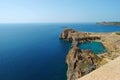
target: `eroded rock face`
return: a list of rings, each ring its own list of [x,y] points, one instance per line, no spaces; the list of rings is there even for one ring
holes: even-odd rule
[[[101,58],[100,58],[89,50],[85,50],[83,51],[79,48],[76,46],[80,43],[82,43],[88,41],[96,40],[100,40],[100,37],[92,34],[90,33],[82,32],[78,32],[72,29],[66,29],[61,33],[60,38],[61,39],[72,42],[71,49],[70,48],[68,55],[67,53],[66,62],[68,66],[67,75],[67,80],[75,80],[96,69],[99,65],[102,60]]]
[[[94,54],[89,50],[81,51],[82,50],[77,47],[72,47],[67,55],[66,60],[66,62],[68,66],[67,75],[67,80],[75,80],[85,75],[86,74],[87,74],[92,71],[96,69],[98,65],[101,60],[99,57]]]
[[[100,40],[100,37],[98,36],[91,35],[90,33],[80,32],[78,32],[72,29],[66,29],[61,33],[60,38],[62,39],[76,43],[76,42],[79,43],[80,43],[93,40]]]
[[[60,38],[67,41],[71,41],[72,43],[71,48],[68,53],[66,58],[66,62],[68,66],[67,75],[67,80],[76,80],[81,77],[97,68],[114,59],[119,56],[120,56],[120,36],[115,33],[95,33],[79,32],[72,29],[66,29],[61,33]],[[102,42],[105,47],[106,47],[107,51],[103,54],[101,54],[97,55],[93,53],[89,50],[85,50],[83,51],[77,47],[78,44],[88,41],[93,41],[93,40]]]
[[[68,41],[72,41],[72,37],[71,33],[75,33],[76,31],[72,29],[66,29],[61,33],[60,38],[63,39],[64,39]]]

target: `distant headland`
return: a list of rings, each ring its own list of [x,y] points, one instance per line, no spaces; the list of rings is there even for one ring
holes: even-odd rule
[[[106,25],[111,25],[120,26],[120,22],[107,22],[103,21],[105,22],[98,22],[95,24]]]

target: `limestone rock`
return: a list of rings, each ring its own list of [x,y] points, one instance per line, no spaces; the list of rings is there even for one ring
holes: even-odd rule
[[[92,71],[96,69],[98,65],[101,60],[98,56],[94,54],[89,50],[82,51],[82,50],[77,47],[72,47],[69,52],[66,58],[66,62],[68,66],[67,75],[67,80],[75,80],[85,75],[86,74],[87,74]]]
[[[82,43],[87,41],[96,40],[100,40],[100,37],[98,36],[91,35],[91,33],[83,32],[78,32],[72,29],[66,29],[61,33],[60,38],[60,39],[67,40],[65,41],[70,41],[76,43]]]
[[[120,56],[120,36],[114,33],[96,33],[80,32],[76,31],[72,29],[66,29],[61,33],[60,38],[61,39],[72,42],[71,48],[68,53],[66,58],[66,62],[68,66],[67,75],[67,80],[76,80],[81,77],[89,73],[95,69],[108,62],[119,56]],[[78,44],[89,41],[97,41],[95,40],[102,42],[105,47],[106,47],[107,51],[103,54],[101,54],[97,55],[93,53],[89,50],[85,50],[83,51],[77,47],[78,45]]]

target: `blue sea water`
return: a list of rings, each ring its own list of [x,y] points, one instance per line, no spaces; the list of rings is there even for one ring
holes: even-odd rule
[[[106,48],[104,46],[101,42],[93,41],[88,41],[90,42],[86,42],[79,45],[79,47],[83,50],[90,50],[94,53],[96,54],[100,54],[106,52]]]
[[[59,41],[59,36],[63,29],[67,27],[68,28],[72,28],[79,31],[98,32],[109,32],[120,31],[120,27],[116,26],[105,26],[93,24],[89,24],[83,23],[85,24],[73,23],[49,23],[44,24],[40,23],[24,23],[22,24],[0,24],[0,80],[66,80],[66,73],[67,67],[65,63],[65,61],[66,55],[70,47],[70,43],[60,40]]]

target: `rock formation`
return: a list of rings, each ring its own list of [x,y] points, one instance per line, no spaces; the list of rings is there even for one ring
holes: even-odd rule
[[[67,75],[67,79],[70,80],[75,80],[94,70],[98,67],[98,65],[101,60],[99,57],[94,54],[89,50],[81,51],[83,50],[81,50],[77,47],[72,47],[67,55],[66,60],[66,62],[68,66]]]
[[[66,29],[61,33],[60,38],[61,39],[63,39],[71,42],[76,45],[74,46],[77,46],[77,43],[82,43],[87,41],[96,40],[100,40],[100,37],[99,36],[95,36],[90,33],[85,32],[87,33],[83,32],[78,32],[72,29]]]
[[[68,53],[66,58],[66,62],[68,66],[67,75],[67,80],[76,80],[81,77],[87,74],[104,64],[108,62],[109,61],[110,61],[119,56],[120,56],[120,36],[115,33],[96,33],[80,32],[76,31],[72,29],[66,29],[61,33],[60,38],[61,39],[72,42],[71,48]],[[78,44],[88,41],[93,41],[93,40],[102,42],[105,47],[106,47],[107,50],[108,51],[103,54],[101,54],[97,55],[92,52],[89,50],[80,50],[82,49],[78,48]]]
[[[78,44],[84,42],[94,40],[100,40],[100,37],[98,36],[91,35],[91,33],[78,32],[72,29],[66,29],[61,33],[60,38],[61,39],[72,42],[71,48],[66,58],[66,62],[68,66],[67,75],[67,79],[70,80],[75,80],[90,72],[94,70],[98,67],[98,63],[99,65],[101,60],[102,61],[98,56],[94,54],[89,50],[82,51],[82,50],[77,47]]]

